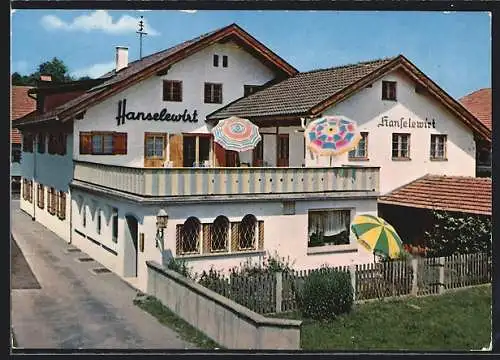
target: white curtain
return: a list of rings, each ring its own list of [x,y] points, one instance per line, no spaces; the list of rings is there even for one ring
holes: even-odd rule
[[[349,211],[327,211],[323,212],[319,212],[311,213],[309,221],[309,237],[314,233],[318,234],[322,232],[324,236],[331,236],[336,235],[344,231],[348,230],[350,218],[350,214]]]

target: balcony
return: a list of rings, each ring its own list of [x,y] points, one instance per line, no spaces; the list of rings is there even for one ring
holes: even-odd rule
[[[310,167],[290,168],[248,167],[226,168],[135,168],[100,164],[78,161],[74,161],[74,179],[83,182],[138,195],[151,197],[168,196],[232,195],[247,194],[282,194],[305,193],[338,192],[379,192],[379,167],[346,167],[326,168]]]

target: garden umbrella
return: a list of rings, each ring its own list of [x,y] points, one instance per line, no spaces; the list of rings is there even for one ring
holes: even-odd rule
[[[225,149],[240,152],[251,150],[261,141],[261,135],[259,134],[258,127],[247,119],[232,116],[219,122],[212,130],[212,134],[214,135],[214,141],[219,144]]]
[[[392,259],[397,258],[403,251],[403,247],[401,239],[394,228],[383,219],[382,218],[370,215],[357,215],[351,226],[351,228],[359,243],[367,249],[375,254],[381,254]]]
[[[360,140],[361,137],[357,130],[357,125],[355,121],[351,120],[344,116],[324,116],[313,121],[305,128],[304,135],[306,139],[306,144],[310,151],[318,155],[331,156],[339,155],[355,148]]]

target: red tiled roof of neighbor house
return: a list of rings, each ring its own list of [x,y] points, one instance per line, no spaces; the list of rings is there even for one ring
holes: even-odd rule
[[[34,87],[27,86],[12,86],[11,91],[11,121],[18,118],[22,117],[32,112],[36,109],[36,101],[28,96],[28,91]],[[21,133],[16,129],[11,129],[11,140],[12,144],[19,144],[22,142]]]
[[[19,120],[18,125],[46,121],[56,120],[65,121],[71,119],[77,114],[115,94],[131,86],[152,76],[164,73],[175,63],[217,42],[234,41],[239,45],[248,49],[252,54],[260,59],[284,78],[295,75],[299,71],[265,46],[236,24],[232,24],[215,30],[179,44],[167,49],[144,57],[140,60],[131,62],[123,69],[117,72],[113,70],[98,78],[103,81],[98,85],[93,87],[83,94],[57,107],[48,113],[39,114],[34,113]]]
[[[491,215],[492,207],[492,185],[491,178],[483,178],[452,176],[430,175],[426,175],[383,196],[379,197],[379,203],[411,207],[469,213],[474,214]]]
[[[461,98],[459,101],[486,126],[491,130],[492,128],[492,88],[483,88]]]

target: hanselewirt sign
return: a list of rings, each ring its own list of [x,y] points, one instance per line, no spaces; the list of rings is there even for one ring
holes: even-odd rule
[[[401,117],[399,120],[389,120],[389,116],[383,116],[380,122],[377,126],[380,127],[388,127],[401,129],[422,128],[435,128],[435,118],[429,121],[426,117],[425,121],[417,120],[413,120],[410,118]]]
[[[166,107],[159,112],[140,112],[128,111],[127,113],[126,104],[127,100],[123,99],[118,102],[118,113],[116,117],[117,126],[124,124],[126,119],[127,120],[160,121],[179,122],[179,121],[188,122],[198,122],[198,111],[194,109],[192,113],[188,113],[186,108],[183,113],[173,114],[175,113],[169,113]]]

